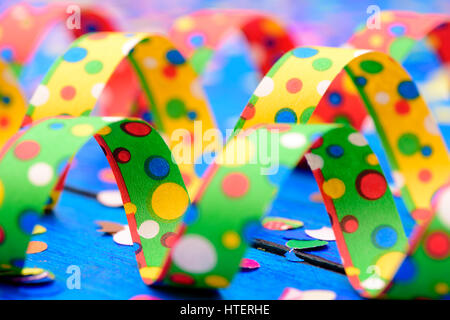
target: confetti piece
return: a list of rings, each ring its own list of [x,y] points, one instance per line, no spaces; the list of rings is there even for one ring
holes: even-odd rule
[[[323,198],[321,194],[319,193],[321,192],[316,192],[312,193],[309,197],[310,201],[313,202],[319,203],[323,203]]]
[[[39,268],[25,268],[20,271],[20,275],[13,272],[10,274],[2,274],[2,277],[0,277],[0,281],[4,282],[9,283],[24,285],[30,285],[43,284],[48,283],[54,281],[55,277],[52,273],[46,270]]]
[[[146,294],[139,294],[141,295],[136,295],[129,299],[130,300],[163,300],[157,297]]]
[[[249,271],[258,269],[260,266],[260,264],[256,261],[252,259],[244,258],[241,260],[240,267],[243,271]]]
[[[130,231],[128,226],[125,226],[124,229],[114,234],[113,237],[114,242],[121,245],[131,246],[134,244],[133,243]]]
[[[304,260],[300,258],[295,254],[294,249],[292,249],[285,253],[285,255],[286,259],[292,262],[300,262],[304,261]]]
[[[45,242],[39,241],[30,241],[27,249],[26,253],[29,254],[39,253],[45,251],[48,247],[48,246]]]
[[[287,287],[289,288],[285,288],[279,299],[280,300],[335,300],[337,296],[335,292],[328,290],[309,290],[303,291],[293,288]]]
[[[263,219],[262,224],[264,228],[271,230],[288,230],[302,227],[303,226],[303,222],[298,220],[289,219],[280,217],[267,217]]]
[[[286,244],[289,248],[298,249],[300,250],[314,248],[323,246],[328,244],[328,242],[320,240],[289,240]]]
[[[44,226],[37,224],[36,224],[33,229],[32,234],[33,235],[37,235],[45,233],[47,230]]]
[[[101,228],[96,231],[101,232],[102,232],[110,234],[114,234],[126,228],[125,227],[125,226],[115,222],[107,221],[95,221],[95,223],[101,227]]]
[[[109,207],[120,207],[124,204],[123,203],[120,193],[118,190],[108,190],[104,191],[100,191],[97,195],[97,200],[103,205]]]
[[[110,168],[103,168],[105,169],[100,170],[98,176],[100,181],[107,183],[111,183],[112,184],[116,183],[116,181],[113,172]]]
[[[312,229],[310,230],[306,229],[305,232],[307,235],[311,237],[319,240],[330,241],[335,241],[336,239],[333,231],[332,228],[328,227],[323,227],[319,229]]]

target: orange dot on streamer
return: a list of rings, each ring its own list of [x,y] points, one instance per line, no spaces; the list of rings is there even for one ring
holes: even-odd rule
[[[40,150],[40,146],[38,142],[30,140],[26,140],[18,144],[14,150],[14,153],[17,158],[21,160],[29,160],[35,157],[39,154]]]
[[[74,87],[72,86],[66,86],[62,88],[60,92],[61,97],[65,100],[69,100],[73,99],[76,93],[76,91]]]
[[[240,173],[231,173],[224,178],[222,182],[222,188],[224,192],[228,197],[235,198],[241,197],[245,195],[248,191],[249,187],[249,180],[244,174]]]
[[[300,79],[296,78],[292,78],[286,82],[286,88],[289,93],[295,93],[299,92],[302,88],[302,82]]]

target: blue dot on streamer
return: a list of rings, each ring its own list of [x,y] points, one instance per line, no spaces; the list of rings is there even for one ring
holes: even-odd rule
[[[357,77],[355,79],[356,86],[357,85],[362,87],[366,85],[367,81],[368,80],[364,77],[361,76]]]
[[[406,30],[405,26],[401,25],[395,25],[390,28],[390,32],[395,36],[400,36],[404,35]]]
[[[414,99],[418,97],[419,95],[419,93],[416,86],[415,85],[412,81],[402,81],[398,86],[398,92],[403,98],[408,99]]]
[[[19,220],[19,225],[21,229],[21,230],[27,234],[31,235],[34,227],[37,223],[39,219],[39,215],[37,212],[31,211],[25,211],[20,215]]]
[[[202,177],[207,168],[209,167],[210,163],[207,161],[205,161],[205,158],[209,160],[210,159],[212,159],[215,157],[215,153],[214,152],[210,152],[212,153],[202,155],[195,161],[194,170],[197,175],[197,176]],[[209,159],[208,158],[209,155]]]
[[[291,170],[291,169],[285,166],[281,165],[278,168],[277,172],[273,174],[268,174],[267,177],[270,182],[274,185],[279,186],[289,174]]]
[[[293,55],[298,58],[308,58],[316,55],[319,51],[317,49],[305,47],[303,48],[297,48],[292,51]]]
[[[333,105],[339,105],[341,103],[342,99],[341,95],[339,93],[335,92],[334,92],[329,95],[329,102]]]
[[[278,123],[296,123],[297,121],[297,117],[295,113],[292,109],[287,108],[283,108],[276,113],[275,118],[275,122]]]
[[[141,116],[141,118],[147,122],[151,122],[152,120],[152,116],[151,112],[148,111],[144,112]]]
[[[423,148],[422,146],[421,152],[423,156],[427,157],[431,155],[432,153],[432,148],[429,146],[424,146]]]
[[[176,65],[180,65],[186,62],[184,58],[178,50],[171,50],[167,52],[166,57],[168,61],[172,64]]]
[[[197,117],[197,113],[194,111],[189,111],[187,115],[190,120],[195,120]]]
[[[58,130],[63,128],[64,126],[64,124],[62,123],[57,122],[55,123],[51,123],[49,126],[50,129],[54,130]]]
[[[145,170],[147,174],[148,175],[152,178],[158,180],[160,180],[164,178],[168,175],[170,170],[170,166],[166,159],[162,157],[158,156],[153,156],[149,158],[148,158],[145,163]]]
[[[327,147],[327,152],[330,156],[334,158],[338,158],[342,156],[344,154],[344,150],[341,146],[337,145],[331,145]]]
[[[198,210],[196,206],[194,205],[190,205],[186,211],[183,216],[183,222],[188,225],[189,225],[196,221],[198,217]]]
[[[86,25],[86,33],[95,32],[99,31],[99,27],[94,23],[90,23]]]
[[[192,46],[198,48],[196,47],[200,47],[204,45],[204,36],[200,34],[195,34],[190,37],[189,41]]]
[[[83,48],[79,47],[72,47],[63,55],[63,59],[68,62],[72,62],[72,63],[80,61],[85,58],[87,54],[87,50]]]
[[[0,51],[0,56],[7,62],[12,62],[13,60],[13,50],[10,48],[5,48]]]
[[[402,263],[400,267],[394,277],[393,281],[396,282],[396,281],[403,282],[407,282],[413,279],[416,273],[416,268],[414,264],[414,262],[411,257],[407,257]]]
[[[385,225],[377,227],[373,232],[372,235],[372,240],[374,244],[378,247],[383,248],[389,248],[393,246],[394,246],[397,241],[397,232],[392,227]]]
[[[3,103],[4,104],[8,105],[9,104],[11,100],[10,97],[6,96],[4,96],[1,98]]]

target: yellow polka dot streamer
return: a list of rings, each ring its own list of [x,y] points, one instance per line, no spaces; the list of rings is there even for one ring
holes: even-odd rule
[[[41,215],[50,195],[63,181],[65,170],[76,152],[93,136],[97,139],[111,166],[120,190],[134,245],[139,269],[143,279],[148,285],[159,277],[171,246],[178,230],[181,218],[189,204],[189,197],[177,165],[174,163],[169,149],[162,138],[147,122],[139,120],[91,117],[80,116],[76,118],[68,117],[55,117],[33,123],[30,127],[14,136],[0,155],[0,265],[8,275],[20,271],[24,264],[25,253],[33,230]]]
[[[190,152],[187,156],[174,153],[191,194],[195,193],[200,181],[193,168],[194,159],[201,155],[204,147],[201,139],[204,132],[215,127],[215,122],[198,82],[196,73],[170,41],[162,36],[143,33],[122,33],[106,32],[86,35],[76,40],[71,46],[54,64],[32,97],[25,123],[56,115],[87,115],[91,113],[108,81],[121,62],[127,58],[134,67],[151,106],[155,124],[175,145],[181,141]],[[200,131],[194,134],[195,121],[201,122]],[[123,115],[127,114],[130,110],[123,110]],[[195,114],[195,119],[189,116]],[[84,133],[81,127],[80,134]]]
[[[261,81],[243,112],[236,128],[247,128],[258,123],[285,122],[323,122],[337,120],[320,117],[330,109],[330,103],[338,107],[340,102],[346,98],[346,90],[341,86],[333,86],[334,80],[343,73],[351,79],[368,112],[373,119],[394,173],[401,188],[406,204],[412,215],[419,223],[427,219],[431,213],[430,209],[431,197],[450,178],[450,164],[446,146],[434,119],[412,80],[399,64],[381,52],[367,52],[351,49],[316,47],[302,47],[293,50],[281,58]],[[338,196],[342,188],[330,181],[328,188],[334,196]],[[295,82],[302,84],[292,91],[291,84]],[[354,141],[365,145],[366,141]],[[429,213],[423,215],[424,210]]]
[[[8,65],[4,61],[0,60],[0,148],[8,141],[8,139],[18,131],[22,122],[22,119],[26,111],[26,104],[24,96],[17,81]]]

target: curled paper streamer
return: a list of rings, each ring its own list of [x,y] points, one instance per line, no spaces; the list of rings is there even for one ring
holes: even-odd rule
[[[374,52],[358,55],[356,50],[311,47],[297,48],[283,56],[262,80],[241,116],[236,132],[202,179],[197,179],[199,188],[191,205],[179,171],[161,137],[144,121],[125,119],[106,124],[107,119],[84,117],[92,110],[104,84],[116,66],[127,56],[135,66],[158,117],[157,124],[166,134],[190,125],[184,117],[171,117],[174,94],[192,99],[191,85],[197,75],[170,42],[163,37],[143,34],[100,33],[81,37],[56,63],[32,98],[28,116],[29,127],[18,133],[4,148],[0,157],[0,174],[2,197],[0,207],[0,266],[8,272],[21,267],[29,237],[26,232],[40,214],[50,195],[55,201],[62,185],[69,161],[90,135],[95,134],[110,163],[121,191],[142,279],[148,284],[164,284],[193,287],[226,287],[237,271],[253,227],[257,224],[284,180],[302,157],[306,156],[320,189],[335,232],[338,248],[351,284],[364,297],[379,297],[392,286],[388,293],[402,297],[418,296],[439,297],[445,294],[442,289],[449,283],[448,207],[445,203],[448,186],[438,192],[435,208],[431,208],[432,195],[449,180],[449,164],[445,145],[427,108],[409,77],[397,63],[382,53]],[[336,125],[272,124],[281,118],[304,122],[315,119],[315,109],[319,110],[322,97],[331,81],[343,70],[350,75],[375,122],[393,166],[404,177],[408,206],[420,223],[410,248],[391,194],[376,157],[361,134],[349,127]],[[204,99],[197,99],[201,120],[214,124]],[[392,106],[403,99],[411,106],[411,114],[399,115]],[[164,79],[164,67],[177,65],[178,81]],[[279,150],[279,158],[260,158],[261,151]],[[102,65],[99,72],[89,73],[86,67],[93,60]],[[414,267],[413,276],[405,277],[401,270],[412,270],[405,264],[412,259]],[[157,61],[154,68],[144,69],[147,56]],[[66,113],[80,118],[50,118]],[[100,48],[112,53],[106,57],[100,55]],[[401,277],[390,283],[399,268]],[[67,74],[72,74],[73,83],[67,83]],[[418,184],[425,175],[428,183]]]

